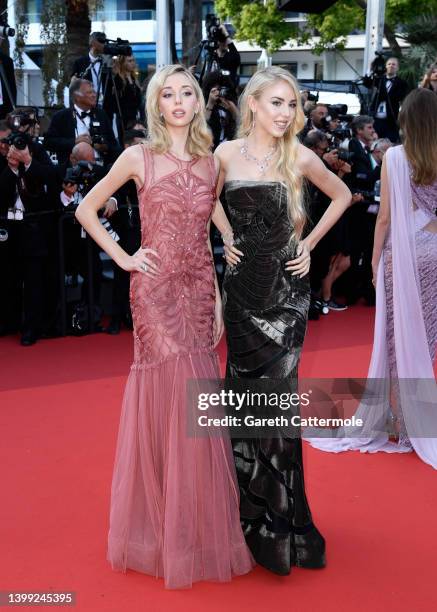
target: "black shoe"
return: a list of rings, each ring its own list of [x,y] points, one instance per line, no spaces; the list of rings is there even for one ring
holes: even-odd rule
[[[23,346],[30,346],[36,343],[37,339],[35,335],[31,333],[26,333],[21,336],[20,343]]]
[[[120,332],[121,327],[121,323],[120,320],[116,319],[112,319],[109,325],[106,329],[105,332],[111,335],[118,335]]]

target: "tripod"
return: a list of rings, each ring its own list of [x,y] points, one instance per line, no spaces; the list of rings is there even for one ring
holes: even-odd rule
[[[97,97],[96,106],[97,108],[101,89],[104,81],[104,86],[102,96],[102,104],[103,106],[108,90],[109,85],[109,92],[113,91],[116,103],[117,111],[120,118],[120,127],[119,140],[122,147],[124,144],[125,131],[122,116],[121,106],[117,88],[116,87],[112,68],[113,64],[112,58],[104,55],[101,62],[98,77]]]
[[[199,51],[194,64],[196,66],[202,54],[206,48],[206,53],[204,57],[200,74],[199,80],[200,87],[205,76],[214,70],[219,70],[220,68],[219,59],[217,53],[218,44],[216,41],[212,41],[208,39],[204,39],[199,44]]]

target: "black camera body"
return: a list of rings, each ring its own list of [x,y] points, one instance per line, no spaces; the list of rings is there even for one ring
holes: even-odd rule
[[[23,150],[27,148],[32,142],[32,138],[27,134],[23,132],[17,131],[13,131],[8,137],[1,139],[1,143],[7,144],[11,146],[15,146],[15,148],[19,150]]]
[[[338,159],[341,161],[351,164],[354,162],[355,154],[352,152],[347,151],[343,149],[338,149]]]
[[[76,165],[67,169],[63,182],[78,185],[78,191],[84,196],[99,180],[95,169],[96,163],[84,161],[79,161]]]
[[[106,144],[106,138],[101,134],[100,127],[100,122],[95,120],[96,119],[91,118],[89,129],[89,134],[91,138],[93,146],[97,144]]]
[[[220,28],[221,23],[219,18],[214,14],[208,13],[205,18],[205,24],[207,35],[208,40],[210,43],[214,43],[216,49],[219,42],[225,42],[227,38],[226,36]]]

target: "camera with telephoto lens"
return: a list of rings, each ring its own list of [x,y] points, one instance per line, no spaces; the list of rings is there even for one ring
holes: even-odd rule
[[[10,27],[5,18],[3,15],[0,15],[0,37],[6,38],[9,37],[14,37],[16,32],[12,27]]]
[[[352,164],[355,156],[353,152],[350,152],[340,148],[340,149],[337,150],[339,160],[347,163]]]
[[[133,52],[128,40],[124,40],[118,37],[116,40],[107,39],[104,41],[103,54],[113,56],[132,56]]]
[[[96,163],[84,161],[79,161],[76,165],[67,169],[63,182],[66,183],[78,185],[78,190],[81,194],[84,197],[99,180],[96,174],[96,169],[95,171]]]
[[[21,132],[17,131],[13,131],[9,136],[0,140],[1,143],[7,144],[11,146],[15,146],[15,148],[19,150],[23,150],[27,148],[32,142],[32,138],[28,134]]]

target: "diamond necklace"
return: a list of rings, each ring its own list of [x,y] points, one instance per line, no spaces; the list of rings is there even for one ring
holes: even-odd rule
[[[242,155],[246,160],[250,162],[254,162],[257,166],[261,175],[263,175],[267,169],[270,161],[276,152],[277,148],[272,146],[267,154],[261,159],[256,158],[256,157],[249,153],[247,139],[245,139],[241,148],[240,151]]]

